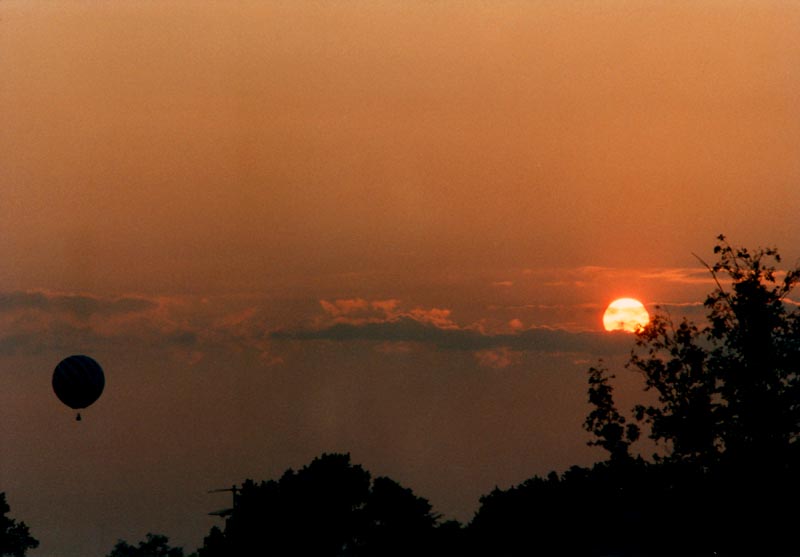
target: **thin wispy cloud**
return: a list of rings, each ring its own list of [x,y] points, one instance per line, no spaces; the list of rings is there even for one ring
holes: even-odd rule
[[[706,268],[670,268],[668,269],[643,270],[640,275],[642,278],[672,283],[706,285],[714,285],[714,280]]]
[[[522,353],[518,351],[514,351],[506,347],[501,347],[496,349],[482,350],[474,352],[474,356],[480,366],[496,369],[504,369],[521,361],[522,357]]]

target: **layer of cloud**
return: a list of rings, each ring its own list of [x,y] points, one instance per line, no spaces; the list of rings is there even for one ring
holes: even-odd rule
[[[137,297],[125,297],[104,299],[87,295],[75,294],[50,293],[42,291],[18,292],[0,292],[0,313],[22,310],[38,310],[48,312],[67,312],[79,316],[87,317],[93,315],[113,315],[137,313],[156,309],[158,305],[155,301]]]
[[[104,297],[81,294],[40,291],[0,293],[0,355],[39,354],[48,351],[71,353],[82,350],[115,349],[119,350],[135,348],[153,351],[167,351],[189,363],[198,363],[206,352],[222,349],[238,351],[253,350],[261,354],[264,360],[274,362],[278,360],[271,352],[264,318],[255,307],[233,308],[223,303],[209,309],[208,300],[183,297]]]
[[[440,349],[473,351],[480,362],[511,362],[509,354],[515,351],[532,351],[557,353],[572,352],[605,354],[630,349],[632,336],[586,331],[576,331],[547,327],[534,327],[524,328],[518,319],[497,330],[489,330],[481,323],[457,324],[449,310],[440,308],[417,308],[402,310],[397,299],[388,305],[356,299],[352,300],[320,301],[326,315],[320,317],[313,326],[279,330],[271,334],[272,339],[306,341],[321,340],[341,342],[356,341],[371,341],[384,346],[388,343],[413,343],[430,345]]]
[[[0,293],[0,355],[35,354],[50,350],[66,353],[98,349],[117,350],[133,348],[151,351],[166,351],[189,365],[202,361],[208,354],[255,352],[268,365],[282,362],[280,341],[372,342],[374,350],[399,355],[424,347],[440,350],[458,350],[472,353],[479,364],[488,367],[501,368],[513,365],[523,352],[576,353],[598,355],[628,351],[633,343],[630,336],[552,326],[530,325],[531,320],[482,318],[466,322],[459,319],[450,308],[406,306],[397,298],[370,300],[356,297],[319,301],[320,310],[311,316],[303,310],[285,316],[281,323],[266,315],[263,300],[211,300],[189,297],[150,297],[130,296],[111,298],[81,294],[35,291]]]

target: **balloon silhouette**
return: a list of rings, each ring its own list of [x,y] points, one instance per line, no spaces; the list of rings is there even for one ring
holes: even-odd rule
[[[52,379],[52,386],[55,393],[61,402],[73,409],[78,410],[86,408],[97,400],[103,392],[105,380],[102,368],[94,359],[84,355],[73,355],[62,360],[55,368]],[[80,411],[78,412],[75,420],[81,421]]]

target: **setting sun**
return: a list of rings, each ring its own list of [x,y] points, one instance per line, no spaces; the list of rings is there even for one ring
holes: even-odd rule
[[[619,331],[635,332],[649,323],[649,315],[644,306],[640,301],[632,298],[620,298],[612,302],[607,308],[603,316],[603,324],[606,331]]]

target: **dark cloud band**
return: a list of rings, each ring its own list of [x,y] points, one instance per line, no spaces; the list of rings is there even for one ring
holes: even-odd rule
[[[355,340],[415,342],[431,344],[444,349],[476,351],[503,347],[520,351],[608,353],[629,350],[632,345],[632,337],[628,334],[613,334],[582,331],[577,332],[550,328],[532,328],[513,333],[488,334],[475,329],[452,327],[444,328],[408,317],[402,317],[389,321],[361,323],[338,323],[319,329],[284,330],[273,332],[271,336],[275,339],[349,341]]]
[[[81,316],[98,315],[106,316],[141,312],[157,308],[157,304],[153,301],[142,298],[126,297],[110,299],[73,294],[54,294],[42,292],[17,292],[0,293],[0,312],[5,312],[19,310],[36,310],[62,312],[67,312]]]

